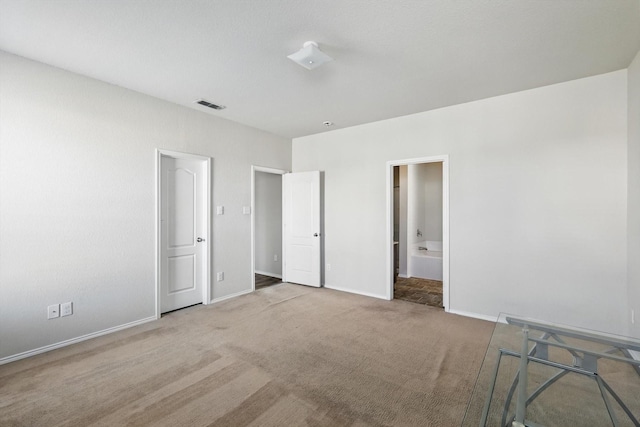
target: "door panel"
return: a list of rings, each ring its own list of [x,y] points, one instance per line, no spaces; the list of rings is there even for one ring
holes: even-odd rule
[[[168,222],[168,244],[169,248],[174,248],[188,246],[192,247],[196,244],[194,240],[196,219],[195,218],[197,185],[196,180],[196,173],[190,170],[181,168],[169,168],[166,173],[168,188],[167,194]]]
[[[160,299],[162,313],[203,302],[203,284],[206,273],[207,263],[205,258],[207,241],[198,241],[198,237],[203,238],[207,235],[205,193],[206,161],[202,160],[177,158],[162,156],[161,161],[161,277]]]
[[[320,171],[293,173],[283,175],[284,225],[285,281],[317,287],[321,286],[320,251],[321,238],[320,233]]]
[[[197,273],[196,272],[196,257],[193,255],[186,255],[182,256],[168,257],[168,295],[170,295],[182,291],[193,290],[197,287],[196,282]]]

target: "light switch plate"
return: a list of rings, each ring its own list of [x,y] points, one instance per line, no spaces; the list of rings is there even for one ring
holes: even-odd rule
[[[60,315],[61,317],[68,316],[73,314],[73,303],[71,302],[65,302],[67,303],[62,303],[60,306]]]

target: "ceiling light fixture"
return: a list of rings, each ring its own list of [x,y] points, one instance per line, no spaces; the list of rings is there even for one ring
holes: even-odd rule
[[[317,43],[313,41],[308,41],[303,44],[303,48],[287,57],[308,70],[314,69],[324,64],[324,63],[334,60],[332,58],[320,50]]]

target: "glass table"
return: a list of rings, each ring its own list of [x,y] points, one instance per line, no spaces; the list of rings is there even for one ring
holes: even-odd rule
[[[596,426],[640,426],[640,360],[633,357],[640,354],[640,340],[505,314],[501,314],[496,325],[473,391],[462,425],[477,427]]]

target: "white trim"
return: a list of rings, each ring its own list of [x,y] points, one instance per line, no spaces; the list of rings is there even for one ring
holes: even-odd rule
[[[246,290],[229,295],[217,298],[212,299],[209,304],[214,304],[243,295],[252,293],[254,291],[250,289]]]
[[[258,274],[275,278],[283,279],[281,274],[272,273],[259,270],[255,270],[255,274]],[[254,278],[255,280],[255,277]]]
[[[450,295],[449,264],[449,247],[450,241],[449,218],[449,155],[441,155],[436,156],[390,161],[386,162],[387,208],[387,232],[386,245],[387,260],[386,264],[387,272],[386,276],[388,281],[386,299],[393,300],[393,262],[394,258],[393,251],[393,224],[394,220],[393,215],[393,167],[397,166],[438,162],[442,163],[442,186],[443,196],[442,200],[443,220],[443,304],[445,312],[451,312]]]
[[[466,317],[474,318],[489,321],[495,324],[498,320],[498,316],[492,316],[476,313],[458,310],[452,309],[448,311],[450,312],[449,313]]]
[[[410,276],[406,274],[398,274],[398,277],[403,278],[410,278]]]
[[[255,273],[262,274],[264,273],[255,271],[255,199],[255,173],[260,172],[283,175],[290,171],[253,165],[251,167],[251,246],[251,291],[255,291]],[[281,260],[282,270],[284,273],[284,239],[283,242],[283,252],[281,255]],[[282,275],[277,277],[282,279]],[[271,274],[265,274],[267,275],[274,276]]]
[[[155,294],[156,306],[155,315],[158,320],[161,316],[160,286],[161,274],[160,246],[161,226],[160,222],[161,214],[161,202],[160,198],[161,190],[161,156],[173,158],[188,159],[205,161],[206,172],[204,193],[206,210],[205,218],[206,224],[206,242],[208,242],[205,249],[206,269],[203,280],[203,287],[202,304],[205,305],[209,304],[211,299],[211,289],[212,249],[213,244],[212,235],[212,217],[211,213],[212,203],[212,192],[213,188],[212,177],[212,158],[210,157],[161,149],[156,149],[155,203],[156,203],[155,221],[156,225],[155,232],[155,257],[156,261],[155,278]]]
[[[341,287],[338,286],[328,285],[325,284],[323,287],[327,289],[335,290],[337,291],[360,295],[368,297],[372,297],[374,298],[388,300],[388,298],[384,295],[376,294],[368,292],[355,290]]]
[[[631,356],[634,360],[640,360],[640,352],[632,350],[628,350]]]
[[[151,316],[146,318],[124,324],[106,329],[63,341],[38,348],[2,358],[0,360],[0,365],[5,364],[60,348],[105,335],[153,321],[157,320],[155,316]]]

